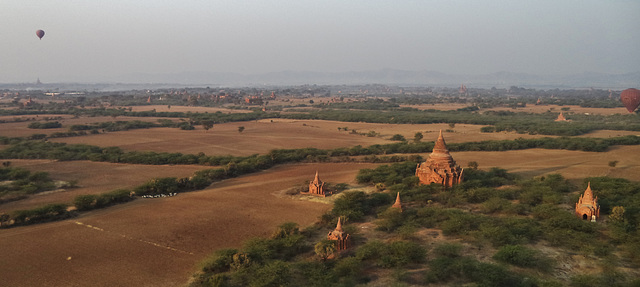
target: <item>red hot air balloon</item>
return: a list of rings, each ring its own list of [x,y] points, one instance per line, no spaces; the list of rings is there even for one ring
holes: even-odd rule
[[[37,38],[38,36],[41,40],[42,38],[45,34],[46,33],[42,30],[37,30],[36,32]]]
[[[640,104],[640,90],[633,88],[632,88],[622,91],[620,97],[622,102],[629,112],[630,113],[632,113]]]

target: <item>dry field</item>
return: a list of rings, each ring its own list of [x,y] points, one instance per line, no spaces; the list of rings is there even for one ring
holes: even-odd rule
[[[334,183],[344,182],[352,184],[358,169],[376,167],[372,164],[308,164],[304,165],[285,165],[267,171],[220,182],[203,191],[180,194],[176,197],[153,199],[139,199],[127,204],[87,213],[74,219],[44,224],[0,230],[0,255],[0,276],[5,286],[181,286],[196,269],[195,265],[214,250],[224,248],[239,247],[242,241],[254,236],[267,236],[282,222],[293,221],[304,227],[314,223],[321,214],[330,209],[331,205],[296,198],[278,196],[287,188],[311,180],[317,169],[323,180]]]
[[[520,174],[525,178],[553,173],[558,173],[575,182],[582,181],[585,177],[607,176],[628,179],[634,181],[640,181],[640,146],[617,146],[606,152],[592,152],[557,150],[533,149],[514,151],[492,152],[456,152],[451,154],[461,167],[466,167],[470,161],[476,161],[481,169],[487,169],[491,167],[498,167],[506,169],[511,172]],[[618,161],[616,167],[611,167],[607,164],[611,161]]]
[[[544,113],[548,111],[559,113],[562,108],[569,108],[568,112],[577,113],[584,113],[604,115],[624,114],[628,114],[625,108],[621,107],[617,108],[594,108],[582,107],[574,105],[565,105],[561,106],[557,105],[528,105],[525,107],[514,108],[504,107],[500,107],[485,109],[480,109],[480,112],[489,111],[508,111],[515,112],[538,113]],[[439,110],[455,110],[469,106],[469,104],[449,103],[445,104],[439,104],[407,105],[399,105],[402,107],[406,107],[415,108],[421,110],[426,110],[430,109]]]
[[[0,135],[10,137],[26,137],[35,134],[47,134],[47,135],[58,132],[67,132],[71,125],[121,121],[140,121],[157,123],[157,120],[163,118],[156,117],[123,117],[125,116],[113,117],[102,116],[96,117],[81,117],[75,118],[71,115],[31,115],[29,116],[6,116],[0,117],[0,120],[4,120],[11,121],[15,118],[27,118],[33,120],[22,122],[18,122],[0,123]],[[27,127],[31,122],[46,118],[45,117],[53,118],[54,117],[62,117],[62,120],[55,120],[62,124],[62,128],[48,129],[31,129]],[[173,118],[164,118],[174,120]]]
[[[227,113],[249,113],[253,111],[248,110],[226,109],[228,108],[210,107],[188,106],[177,106],[171,105],[170,109],[167,105],[144,105],[142,106],[131,106],[133,112],[157,110],[155,111],[159,112],[181,112],[204,113],[214,113],[218,112]],[[129,108],[127,105],[123,108]]]
[[[514,132],[486,133],[479,132],[483,125],[457,124],[452,132],[445,132],[452,129],[446,124],[397,124],[351,123],[332,121],[310,120],[266,119],[257,121],[219,124],[206,132],[200,126],[196,130],[186,131],[174,128],[161,128],[143,129],[77,137],[51,139],[52,142],[63,142],[71,144],[85,144],[101,146],[117,146],[127,150],[166,152],[179,152],[187,154],[195,154],[202,152],[208,155],[227,155],[244,156],[254,154],[264,154],[274,149],[311,147],[324,149],[392,143],[389,139],[395,134],[400,134],[411,141],[417,131],[423,133],[423,141],[435,141],[439,131],[443,129],[446,141],[452,143],[473,141],[527,139],[553,136],[518,134]],[[583,135],[583,137],[611,137],[629,135],[640,135],[640,132],[604,130]],[[371,137],[349,133],[353,128],[360,133],[377,132],[379,136]],[[244,132],[238,133],[238,126],[245,126]],[[348,127],[349,131],[338,131],[338,128]]]
[[[66,181],[77,181],[78,187],[61,191],[48,192],[31,196],[30,198],[0,205],[0,213],[15,210],[33,208],[52,203],[71,203],[76,195],[87,194],[98,194],[121,188],[133,188],[153,178],[168,177],[187,177],[193,175],[195,171],[214,167],[184,165],[176,166],[162,165],[158,166],[148,165],[119,164],[87,161],[62,161],[40,160],[11,160],[12,166],[25,168],[31,171],[47,171],[52,179]]]
[[[274,149],[311,147],[323,149],[331,149],[340,147],[367,146],[375,144],[392,143],[388,139],[395,134],[400,134],[411,140],[416,132],[422,132],[424,136],[423,141],[435,141],[439,130],[451,129],[447,124],[395,124],[349,123],[333,121],[306,120],[267,119],[258,121],[218,124],[206,132],[199,126],[196,130],[186,131],[174,128],[163,128],[143,129],[85,136],[51,139],[52,142],[63,142],[71,144],[85,144],[101,146],[117,146],[127,150],[166,152],[179,152],[187,154],[195,154],[202,152],[208,155],[229,155],[244,156],[254,154],[264,154]],[[454,127],[454,132],[445,134],[445,139],[450,142],[514,139],[519,138],[534,138],[543,136],[512,133],[480,133],[481,125],[469,125],[459,124]],[[380,136],[372,137],[349,133],[353,128],[360,133],[377,132]],[[245,126],[244,132],[238,133],[238,126]],[[349,131],[338,131],[339,127],[348,127]],[[620,134],[629,134],[622,131]]]
[[[379,137],[368,137],[341,132],[334,128],[326,128],[312,121],[269,122],[270,120],[241,122],[218,124],[206,132],[200,126],[196,130],[186,131],[174,128],[164,128],[144,129],[78,137],[54,139],[50,140],[54,142],[78,143],[102,146],[117,146],[127,150],[153,151],[160,152],[178,152],[192,154],[203,152],[208,155],[240,155],[264,154],[274,149],[315,147],[323,149],[387,143],[388,141]],[[239,126],[244,126],[245,130],[241,133],[237,132]]]

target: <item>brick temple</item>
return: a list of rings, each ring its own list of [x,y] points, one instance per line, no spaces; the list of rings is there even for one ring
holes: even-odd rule
[[[558,116],[555,121],[570,121],[568,120],[564,117],[564,116],[562,112],[558,115]]]
[[[446,188],[450,187],[463,181],[463,169],[454,161],[447,148],[441,130],[434,146],[433,151],[425,162],[418,164],[415,175],[419,178],[421,184],[427,185],[433,183],[441,184]]]
[[[579,200],[576,204],[575,211],[576,216],[580,217],[584,220],[589,220],[595,222],[599,217],[600,208],[597,202],[598,198],[596,197],[594,198],[593,192],[590,187],[590,183],[589,181],[587,188],[584,193],[580,196]]]
[[[331,240],[336,242],[336,250],[339,251],[344,250],[350,247],[350,239],[351,241],[349,234],[348,234],[343,231],[341,222],[341,218],[339,218],[335,230],[332,231],[328,233],[327,240]]]
[[[310,181],[309,185],[309,189],[308,193],[314,195],[326,197],[326,196],[331,195],[331,191],[325,190],[324,184],[325,184],[319,177],[318,171],[317,170],[315,176],[314,180]]]

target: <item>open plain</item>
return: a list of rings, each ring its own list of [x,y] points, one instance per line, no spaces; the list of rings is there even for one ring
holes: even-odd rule
[[[333,183],[347,183],[356,189],[355,176],[360,169],[376,167],[380,164],[360,163],[308,163],[280,165],[268,170],[215,183],[206,189],[167,198],[139,199],[109,208],[81,213],[78,217],[56,222],[0,230],[0,277],[7,286],[115,286],[125,283],[132,286],[181,286],[197,269],[196,264],[216,249],[240,247],[243,241],[252,237],[267,236],[281,223],[292,221],[303,227],[313,224],[331,205],[299,196],[285,196],[284,190],[309,182],[317,169],[323,180]],[[453,128],[447,124],[386,124],[309,120],[264,119],[256,121],[216,124],[207,132],[199,126],[190,131],[173,128],[155,128],[103,133],[94,135],[50,139],[48,141],[103,146],[117,146],[127,150],[216,155],[241,155],[264,154],[273,149],[313,147],[323,149],[391,143],[390,137],[399,133],[410,141],[416,132],[424,133],[423,141],[433,141],[442,129],[447,143],[545,137],[511,132],[480,133],[481,125],[457,124]],[[537,149],[497,152],[452,152],[454,158],[463,168],[474,160],[482,170],[498,166],[525,177],[559,173],[576,184],[590,176],[611,176],[640,181],[640,146],[617,146],[601,153],[577,151]],[[35,195],[26,199],[0,205],[0,213],[33,207],[48,203],[70,203],[78,194],[97,194],[120,188],[130,188],[157,177],[187,177],[199,170],[213,167],[203,166],[166,165],[158,166],[102,163],[85,161],[11,160],[12,165],[35,171],[47,171],[54,180],[77,181],[78,188]],[[62,118],[63,132],[70,124],[120,120],[157,121],[157,118],[99,117]],[[55,130],[34,130],[26,128],[29,122],[0,124],[4,136],[22,136]],[[639,134],[638,132],[600,130],[581,136],[586,137],[607,137]],[[612,161],[618,161],[615,167],[607,165]],[[377,136],[366,136],[372,130]],[[245,131],[237,130],[244,125]]]

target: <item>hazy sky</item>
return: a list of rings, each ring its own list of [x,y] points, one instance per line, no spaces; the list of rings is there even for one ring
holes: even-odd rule
[[[49,82],[100,82],[131,73],[176,73],[192,71],[231,72],[250,74],[288,70],[334,72],[373,70],[386,68],[418,71],[425,70],[456,74],[481,74],[503,71],[559,75],[587,72],[624,73],[640,71],[640,0],[592,0],[478,1],[328,0],[251,1],[181,0],[0,0],[0,83],[15,82],[32,82],[38,77]],[[36,29],[45,29],[46,36],[40,41],[35,34]]]

